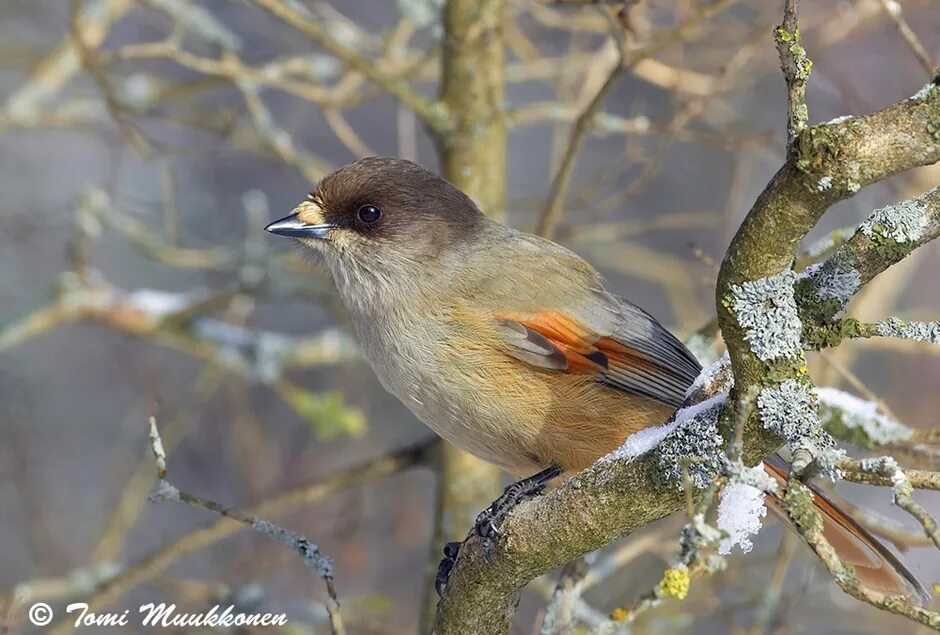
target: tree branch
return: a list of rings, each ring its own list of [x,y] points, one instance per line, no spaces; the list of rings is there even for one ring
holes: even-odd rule
[[[793,143],[799,135],[806,127],[808,119],[808,109],[805,98],[806,87],[812,68],[812,63],[801,43],[798,20],[799,0],[786,0],[782,24],[777,27],[774,33],[776,45],[788,92],[788,120],[787,131],[788,145]]]
[[[845,309],[849,302],[864,285],[892,265],[901,261],[915,250],[940,236],[940,186],[917,197],[876,210],[853,234],[824,261],[805,269],[806,279],[800,282],[797,292],[805,295],[802,299],[803,319],[815,324],[827,324],[840,312]]]
[[[435,437],[421,442],[305,482],[249,508],[248,512],[257,516],[275,517],[302,506],[322,499],[334,492],[384,478],[428,463],[441,444]],[[92,610],[98,610],[112,604],[133,588],[155,578],[174,562],[187,555],[209,546],[241,530],[245,527],[224,517],[209,525],[184,534],[136,562],[102,580],[86,600]],[[66,635],[72,632],[72,622],[62,621],[50,629],[49,635]]]
[[[345,635],[345,629],[334,584],[333,561],[321,551],[317,545],[310,542],[304,537],[271,522],[261,517],[248,514],[238,509],[225,506],[178,489],[167,480],[167,459],[155,418],[151,416],[149,420],[151,449],[154,457],[158,481],[157,490],[151,495],[150,500],[157,501],[177,501],[212,512],[226,518],[234,520],[272,538],[297,554],[309,568],[325,582],[328,596],[326,605],[333,635]]]
[[[743,458],[751,463],[780,445],[784,427],[769,429],[776,420],[788,425],[791,413],[812,429],[818,429],[818,418],[794,412],[814,399],[808,386],[793,285],[795,277],[790,271],[799,244],[830,206],[865,186],[902,171],[940,161],[940,135],[935,134],[935,122],[940,122],[940,89],[931,84],[914,97],[867,116],[805,128],[793,140],[788,158],[757,200],[733,240],[721,267],[716,295],[720,325],[731,355],[735,385],[722,422],[740,408],[740,395],[756,391],[758,406],[744,428]],[[660,447],[633,460],[602,461],[541,498],[520,506],[503,524],[493,559],[488,564],[474,541],[466,543],[450,579],[447,596],[438,607],[436,633],[507,633],[521,587],[534,577],[683,507],[684,499],[676,484],[664,481],[661,461],[667,451]],[[761,332],[736,312],[748,297],[768,293],[764,300],[779,300],[781,311],[791,311],[794,319],[786,324],[763,323]],[[795,322],[797,331],[774,332],[772,327],[792,329]],[[762,338],[766,351],[751,342]],[[722,426],[726,438],[731,435],[727,425]]]
[[[409,109],[433,131],[444,130],[452,123],[446,110],[441,104],[430,100],[412,88],[404,78],[386,73],[382,66],[345,44],[333,34],[324,22],[311,13],[302,10],[302,4],[280,0],[250,0],[255,4],[266,9],[310,38],[350,67],[362,74]]]

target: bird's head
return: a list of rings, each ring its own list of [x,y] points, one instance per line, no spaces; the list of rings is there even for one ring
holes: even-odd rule
[[[469,197],[448,182],[413,162],[400,159],[373,157],[356,161],[327,176],[291,214],[268,225],[265,230],[273,234],[294,238],[324,258],[344,296],[407,295],[408,289],[428,278],[440,264],[440,258],[455,253],[472,241],[485,221],[485,217]]]

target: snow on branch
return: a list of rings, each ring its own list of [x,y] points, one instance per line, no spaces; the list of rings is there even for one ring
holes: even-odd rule
[[[815,390],[819,400],[819,410],[821,423],[828,430],[845,430],[847,434],[839,435],[861,447],[870,448],[906,441],[912,437],[913,430],[879,411],[879,406],[874,402],[865,400],[838,389],[830,387],[819,387]]]

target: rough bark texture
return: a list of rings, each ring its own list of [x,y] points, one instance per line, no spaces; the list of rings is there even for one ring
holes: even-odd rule
[[[507,133],[503,112],[504,69],[505,63],[503,26],[506,9],[506,0],[454,0],[446,4],[444,15],[443,73],[440,99],[449,113],[450,125],[436,134],[443,176],[473,198],[489,216],[502,220],[506,182]],[[441,453],[434,537],[428,578],[432,581],[445,543],[464,540],[478,512],[486,507],[500,493],[502,477],[499,470],[445,442]],[[422,617],[422,632],[428,632],[432,627],[438,599],[433,584],[425,584],[426,595]]]
[[[754,354],[729,304],[733,286],[790,271],[799,244],[831,205],[854,194],[860,188],[897,173],[940,160],[940,136],[936,132],[940,117],[940,89],[932,85],[916,96],[871,115],[805,128],[794,140],[788,160],[760,195],[732,242],[720,272],[716,296],[721,327],[731,355],[737,387],[728,406],[733,409],[740,393],[792,379],[805,380],[802,354],[773,363],[760,359]],[[596,465],[549,494],[520,507],[504,522],[493,560],[485,563],[477,544],[466,544],[448,585],[448,595],[438,608],[435,633],[508,633],[520,590],[533,578],[682,508],[685,500],[674,484],[662,484],[656,450],[631,463],[614,461]],[[745,429],[744,455],[753,462],[779,445],[780,439],[762,427],[757,414],[752,415]]]

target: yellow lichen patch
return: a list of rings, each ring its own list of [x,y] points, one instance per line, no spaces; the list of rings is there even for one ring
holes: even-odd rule
[[[671,596],[681,600],[687,596],[690,586],[690,578],[688,568],[684,565],[678,565],[665,571],[662,579],[659,584],[658,590],[659,596]]]
[[[626,622],[630,619],[631,613],[629,610],[623,607],[616,607],[610,614],[610,619],[614,621],[621,622]]]

